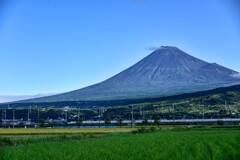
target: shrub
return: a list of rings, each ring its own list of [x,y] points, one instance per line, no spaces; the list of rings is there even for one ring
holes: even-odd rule
[[[151,132],[155,132],[156,131],[156,127],[151,127],[150,130]]]
[[[147,131],[147,129],[143,127],[139,129],[138,128],[138,133],[146,133]]]
[[[217,123],[219,125],[224,125],[224,121],[220,120],[218,120]]]
[[[146,133],[155,132],[156,131],[156,127],[152,127],[148,129],[144,127],[143,127],[141,128],[140,128],[134,131],[132,131],[133,134],[142,133]]]

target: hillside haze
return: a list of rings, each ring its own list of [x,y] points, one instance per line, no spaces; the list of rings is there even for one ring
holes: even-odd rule
[[[184,93],[199,91],[237,84],[240,84],[240,79],[233,77],[239,73],[215,63],[209,63],[194,57],[186,53],[175,47],[166,46],[162,46],[134,65],[118,74],[100,83],[81,89],[57,95],[23,101],[24,102],[49,102],[54,101],[89,100],[125,98],[147,97],[152,96],[161,96]]]

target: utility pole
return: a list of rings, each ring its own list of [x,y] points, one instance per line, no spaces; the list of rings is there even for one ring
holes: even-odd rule
[[[231,108],[229,104],[229,108],[231,116],[230,118],[232,118],[233,110],[231,105]]]
[[[151,124],[152,127],[152,116],[150,116]]]
[[[225,109],[227,112],[227,103],[225,99]]]
[[[143,119],[142,117],[143,121],[145,117],[144,110],[144,105],[142,109]]]
[[[227,108],[229,108],[228,111],[229,115],[230,113],[232,117],[232,112],[230,107],[231,106],[227,107],[227,101],[225,99],[225,109],[227,113]]]
[[[15,109],[13,107],[13,128],[15,128]]]
[[[67,118],[67,111],[66,111],[65,115],[66,123],[68,121]]]
[[[38,111],[38,122],[39,124],[39,119],[40,117],[39,112],[39,108]]]
[[[8,104],[8,108],[6,109],[9,109],[9,102]],[[6,125],[6,120],[5,123]],[[10,127],[10,124],[9,125]]]
[[[142,121],[144,118],[144,111],[143,107],[145,106],[140,106],[140,115],[142,115]]]
[[[98,107],[99,115],[98,115],[99,127],[99,129],[101,125],[100,122],[100,107]]]
[[[174,103],[172,104],[173,108],[173,123],[175,119],[175,114],[174,110],[175,104]]]
[[[4,126],[3,127],[4,116],[4,109],[2,109],[2,129]]]
[[[28,110],[28,123],[30,121],[29,114],[29,107]]]
[[[163,116],[163,104],[161,104],[161,110]]]
[[[6,127],[6,122],[7,116],[6,118],[7,114],[6,116],[7,109],[5,109],[5,129]]]
[[[132,113],[131,122],[131,128],[133,128],[133,105],[132,107],[132,111],[131,115]]]
[[[205,116],[204,118],[205,114],[205,107],[204,109],[205,106],[203,104],[203,124],[204,126],[204,122]]]
[[[142,106],[140,106],[140,115],[142,115]]]
[[[78,108],[78,124],[79,122],[79,106]]]
[[[32,115],[31,105],[30,107],[30,114],[29,112],[30,116],[29,114],[30,118],[30,122],[33,118],[33,122],[34,121],[34,117]]]

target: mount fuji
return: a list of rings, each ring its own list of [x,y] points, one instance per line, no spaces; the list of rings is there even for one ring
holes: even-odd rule
[[[25,102],[44,102],[65,101],[88,100],[114,99],[123,98],[132,98],[156,96],[162,96],[185,93],[200,91],[239,84],[240,84],[240,78],[237,78],[239,73],[215,63],[209,63],[194,57],[175,47],[167,46],[162,46],[134,65],[114,76],[104,81],[84,88],[69,92],[56,95],[22,101]]]

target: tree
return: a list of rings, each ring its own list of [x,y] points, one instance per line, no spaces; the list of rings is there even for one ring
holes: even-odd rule
[[[145,127],[148,123],[148,119],[146,117],[142,122],[142,123]]]
[[[161,117],[159,116],[155,118],[154,123],[154,124],[158,125],[159,128]]]
[[[51,127],[53,127],[57,125],[57,122],[56,121],[52,121],[50,124]]]
[[[111,118],[109,117],[108,116],[105,120],[105,124],[109,126],[111,123]]]
[[[56,121],[52,121],[50,125],[53,127],[57,125],[57,122]]]
[[[120,126],[122,126],[123,120],[123,118],[119,118],[117,121]]]
[[[80,117],[77,121],[78,127],[82,126],[83,122],[83,119],[81,118]]]
[[[42,124],[39,126],[44,127],[45,119],[40,118],[42,119],[38,120],[40,121],[38,122]]]

